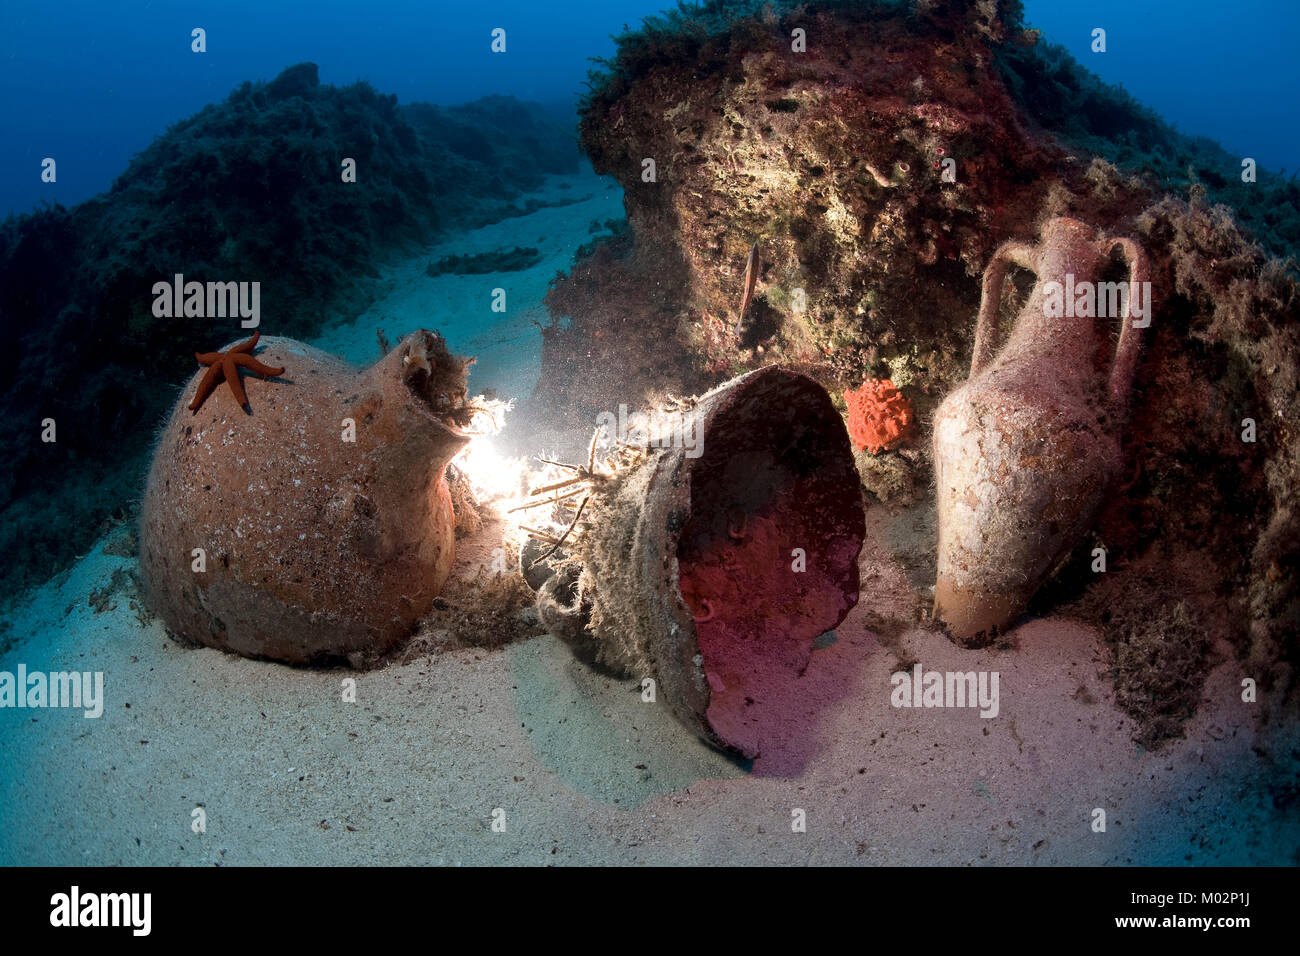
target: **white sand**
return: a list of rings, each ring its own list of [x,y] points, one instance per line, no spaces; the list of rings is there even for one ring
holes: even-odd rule
[[[1015,650],[963,651],[933,631],[912,630],[902,642],[926,669],[999,671],[1000,715],[983,720],[972,710],[898,710],[889,706],[894,657],[862,624],[866,602],[901,612],[917,595],[896,554],[928,526],[923,508],[901,517],[871,508],[861,604],[791,690],[804,712],[788,741],[774,741],[748,769],[708,749],[672,719],[663,703],[642,703],[636,680],[612,680],[577,663],[558,639],[543,634],[497,651],[457,651],[369,673],[294,669],[176,645],[156,622],[142,628],[124,590],[97,614],[87,597],[133,561],[96,550],[63,575],[34,591],[8,621],[18,645],[0,660],[0,670],[102,670],[108,699],[101,719],[85,719],[80,711],[0,709],[0,864],[734,863],[999,864],[1277,862],[1277,848],[1298,846],[1300,823],[1274,808],[1261,787],[1268,770],[1251,746],[1294,747],[1295,727],[1258,731],[1259,706],[1241,704],[1235,663],[1213,671],[1185,738],[1152,754],[1136,747],[1106,678],[1107,652],[1095,631],[1063,619],[1036,619],[1018,629]],[[316,343],[362,361],[378,356],[373,329],[383,327],[392,341],[419,324],[443,329],[454,349],[482,357],[474,387],[496,384],[523,397],[536,379],[537,318],[545,285],[587,235],[588,222],[618,215],[618,193],[587,177],[562,192],[594,199],[498,224],[470,238],[477,248],[537,244],[548,258],[526,274],[428,279],[422,267],[442,249],[390,271],[391,292],[355,323]],[[485,290],[502,283],[510,289],[511,317],[494,327]],[[1108,811],[1105,834],[1088,828],[1094,807]],[[791,832],[792,809],[807,811],[807,833]],[[207,833],[190,831],[196,806],[207,811]],[[357,703],[340,700],[345,678],[357,680]],[[505,809],[506,832],[490,829],[493,809]]]

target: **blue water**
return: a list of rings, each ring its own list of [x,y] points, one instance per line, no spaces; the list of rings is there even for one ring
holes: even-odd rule
[[[1065,47],[1081,64],[1107,82],[1122,87],[1185,134],[1208,136],[1240,156],[1254,158],[1261,166],[1293,173],[1300,169],[1300,130],[1295,121],[1295,102],[1300,90],[1300,4],[1290,0],[1158,0],[1136,3],[1126,0],[1091,0],[1082,3],[1059,0],[1025,0],[1026,22],[1044,32],[1046,39]],[[1106,30],[1106,52],[1094,53],[1091,48],[1093,28]]]
[[[665,0],[616,0],[588,3],[511,0],[486,4],[415,0],[358,4],[341,0],[296,3],[231,0],[190,2],[125,0],[4,0],[0,10],[0,214],[28,211],[44,200],[72,204],[107,189],[131,158],[171,124],[224,97],[244,80],[271,79],[290,64],[310,59],[319,65],[321,82],[341,84],[362,78],[402,101],[419,100],[451,104],[498,92],[549,103],[574,101],[593,57],[612,54],[611,34],[665,7]],[[1267,168],[1300,170],[1300,132],[1293,121],[1295,96],[1300,87],[1300,2],[1248,0],[1231,4],[1208,0],[1132,3],[1125,0],[1027,0],[1026,20],[1108,82],[1120,85],[1187,133],[1209,136]],[[46,156],[58,159],[58,183],[40,182],[40,162]],[[489,35],[494,27],[506,28],[507,54],[492,54]],[[190,31],[197,26],[207,31],[207,53],[192,53]],[[1095,26],[1108,31],[1104,55],[1090,50]]]

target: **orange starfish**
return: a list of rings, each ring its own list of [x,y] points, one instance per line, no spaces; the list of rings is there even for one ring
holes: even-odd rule
[[[260,337],[260,330],[248,341],[231,347],[225,352],[196,353],[196,360],[209,369],[200,381],[189,407],[191,411],[197,411],[223,378],[228,384],[238,404],[245,409],[249,408],[248,401],[240,380],[239,368],[242,367],[261,377],[274,377],[282,374],[286,369],[267,366],[253,358],[251,354]]]

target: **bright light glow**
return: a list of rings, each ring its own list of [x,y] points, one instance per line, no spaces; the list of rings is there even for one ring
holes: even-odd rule
[[[504,426],[504,414],[510,410],[509,404],[477,396],[473,403],[479,409],[468,430],[474,437],[453,462],[466,476],[479,506],[487,509],[504,522],[502,539],[508,547],[521,548],[526,537],[542,536],[541,540],[555,540],[569,528],[570,520],[563,508],[573,509],[581,499],[573,493],[581,493],[580,485],[565,495],[563,487],[555,493],[568,501],[557,509],[559,498],[550,500],[529,491],[572,479],[573,472],[550,464],[540,469],[534,459],[510,457],[500,451],[498,435]]]
[[[494,446],[494,438],[490,435],[477,435],[454,461],[468,477],[472,488],[480,504],[491,504],[503,514],[524,500],[529,478],[529,470],[526,458],[511,458],[500,453]]]
[[[468,430],[474,437],[453,462],[468,477],[471,488],[480,506],[489,506],[510,523],[515,523],[515,517],[509,510],[524,500],[530,479],[528,461],[523,458],[512,458],[502,454],[496,446],[496,437],[505,426],[505,414],[512,410],[512,404],[493,399],[487,399],[481,395],[474,398],[472,404],[476,410]]]

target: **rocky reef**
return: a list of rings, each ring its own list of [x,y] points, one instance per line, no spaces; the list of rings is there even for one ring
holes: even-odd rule
[[[777,360],[819,380],[838,396],[873,379],[889,379],[916,411],[916,447],[859,456],[865,486],[926,496],[931,478],[926,438],[937,402],[968,376],[983,269],[1000,243],[1032,240],[1051,217],[1070,216],[1141,243],[1150,259],[1154,309],[1122,444],[1133,471],[1105,500],[1086,550],[1105,548],[1108,572],[1095,574],[1081,551],[1035,604],[1077,615],[1105,632],[1120,698],[1151,744],[1174,734],[1196,701],[1210,662],[1232,656],[1260,683],[1291,685],[1300,619],[1300,306],[1293,255],[1300,246],[1300,187],[1263,170],[1252,184],[1241,181],[1241,161],[1208,141],[1188,139],[1025,29],[1015,2],[825,2],[793,6],[726,1],[686,5],[618,38],[616,56],[593,75],[581,118],[581,141],[597,169],[623,184],[629,230],[598,245],[554,284],[547,301],[556,320],[545,336],[542,399],[580,416],[641,396],[703,389],[730,375]],[[1022,270],[1008,282],[1001,313],[1010,323],[1033,282]],[[752,250],[759,270],[751,301],[743,288]]]
[[[545,173],[576,172],[579,152],[563,122],[534,105],[499,96],[447,109],[419,103],[402,105],[363,82],[340,87],[319,83],[316,65],[302,62],[269,82],[244,83],[225,99],[174,125],[134,159],[109,192],[68,209],[55,205],[0,225],[0,328],[19,345],[0,354],[0,445],[15,452],[0,465],[0,552],[15,556],[0,586],[0,597],[44,577],[90,545],[106,521],[124,519],[139,491],[144,457],[181,380],[193,370],[191,355],[239,333],[234,319],[155,317],[152,285],[182,273],[187,280],[260,282],[264,329],[272,334],[309,338],[329,314],[368,303],[379,263],[453,228],[477,226],[516,214],[520,194],[539,185]],[[42,419],[55,419],[57,442],[41,442]],[[342,181],[343,159],[356,160],[356,183]]]

